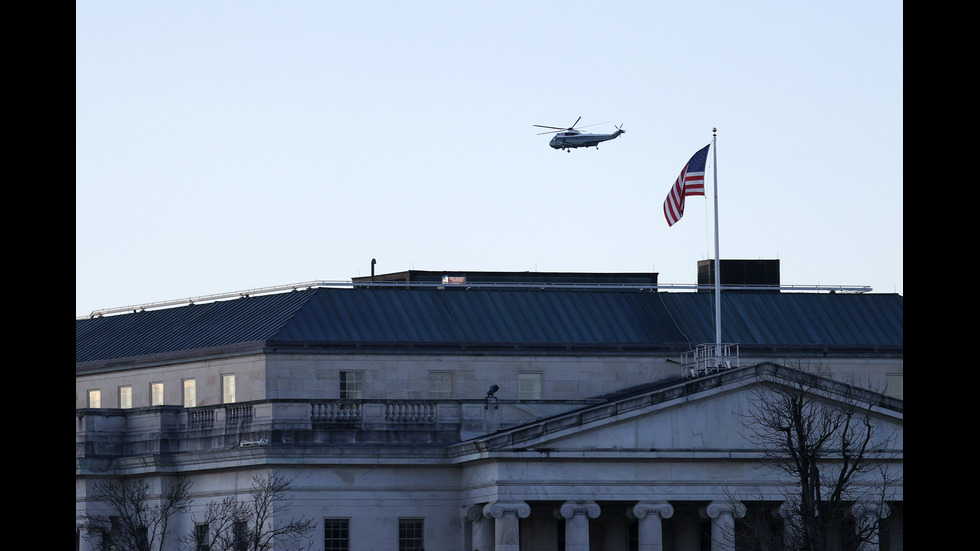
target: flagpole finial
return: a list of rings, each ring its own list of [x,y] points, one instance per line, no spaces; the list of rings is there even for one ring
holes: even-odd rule
[[[713,134],[717,132],[717,128],[713,128]]]

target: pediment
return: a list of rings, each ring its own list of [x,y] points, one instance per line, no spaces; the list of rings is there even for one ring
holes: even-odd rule
[[[712,376],[684,380],[528,424],[458,445],[456,455],[464,455],[478,449],[501,453],[554,452],[597,453],[636,452],[683,455],[755,451],[747,436],[748,415],[758,404],[759,391],[767,392],[780,387],[793,388],[802,382],[821,392],[823,400],[842,400],[844,394],[857,392],[868,403],[876,403],[872,418],[879,426],[879,434],[898,435],[898,446],[901,450],[902,402],[824,378],[768,363],[733,370]]]

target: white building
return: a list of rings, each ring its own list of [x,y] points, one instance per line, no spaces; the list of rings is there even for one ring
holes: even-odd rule
[[[94,483],[110,477],[144,477],[156,488],[179,474],[192,480],[196,511],[176,519],[175,533],[190,534],[205,502],[235,494],[245,498],[253,476],[276,471],[293,480],[290,514],[317,520],[313,549],[460,551],[685,550],[734,549],[726,535],[754,513],[775,514],[795,488],[763,466],[765,455],[745,437],[745,417],[758,390],[809,384],[831,400],[850,395],[872,404],[871,417],[889,453],[881,462],[900,474],[902,466],[903,297],[894,294],[752,291],[722,293],[723,337],[732,345],[725,369],[699,370],[684,362],[695,345],[715,342],[712,293],[666,292],[622,274],[564,279],[549,273],[547,285],[530,273],[503,283],[486,286],[471,274],[464,284],[431,285],[397,282],[392,275],[339,288],[315,285],[290,291],[76,320],[76,520],[100,509],[88,496]],[[887,488],[886,503],[870,510],[855,503],[855,524],[868,512],[880,523],[880,549],[903,549],[903,494],[900,480]],[[76,537],[78,549],[95,549],[96,542]],[[874,478],[857,481],[857,488],[874,489]]]

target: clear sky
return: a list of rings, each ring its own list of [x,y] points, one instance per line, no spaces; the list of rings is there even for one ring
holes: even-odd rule
[[[495,1],[188,1],[144,2],[91,0],[76,2],[76,317],[101,309],[317,280],[345,280],[370,273],[372,257],[378,273],[408,270],[457,270],[658,272],[660,283],[695,284],[698,260],[714,258],[713,179],[706,198],[689,198],[683,220],[669,228],[661,211],[664,198],[686,161],[717,132],[717,176],[721,258],[780,259],[782,283],[790,285],[868,285],[876,292],[903,294],[903,17],[901,1]],[[626,134],[597,148],[555,151],[533,125],[568,126],[580,116],[587,132],[610,132],[621,123]]]

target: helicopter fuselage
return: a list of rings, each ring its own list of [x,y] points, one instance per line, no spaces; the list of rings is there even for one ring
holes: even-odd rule
[[[583,147],[598,147],[598,143],[614,139],[625,132],[618,128],[614,133],[608,134],[603,134],[583,133],[576,130],[565,131],[557,133],[549,142],[550,147],[557,149],[569,149]]]

